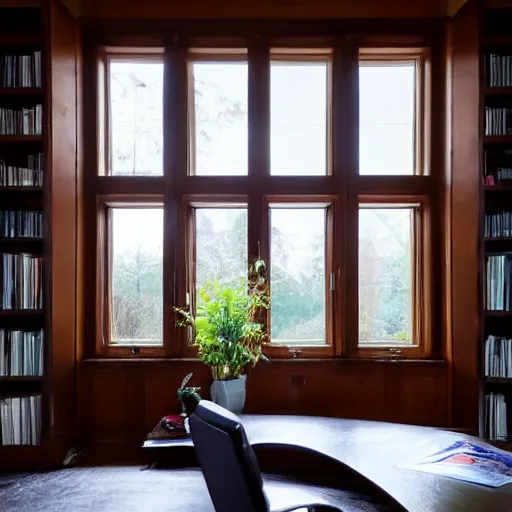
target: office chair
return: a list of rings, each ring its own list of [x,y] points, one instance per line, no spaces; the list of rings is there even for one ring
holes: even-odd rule
[[[305,509],[309,512],[338,511],[342,510],[319,492],[308,492],[308,486],[287,482],[272,482],[264,483],[256,456],[249,442],[244,429],[238,417],[225,409],[207,400],[201,399],[190,419],[191,432],[198,460],[216,512],[284,512]]]

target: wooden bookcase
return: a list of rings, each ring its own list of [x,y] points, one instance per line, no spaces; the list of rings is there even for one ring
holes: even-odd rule
[[[43,48],[43,11],[37,8],[0,9],[0,63],[5,55],[16,56],[19,62],[7,64],[4,60],[0,78],[0,109],[32,109],[37,105],[43,105],[42,129],[33,134],[20,134],[18,128],[15,135],[6,135],[4,127],[0,127],[0,160],[7,166],[33,170],[35,179],[37,173],[42,171],[43,177],[42,184],[38,180],[29,184],[26,178],[23,182],[13,181],[22,179],[22,173],[31,174],[16,169],[10,173],[10,184],[0,178],[0,211],[42,212],[43,222],[43,237],[21,237],[16,234],[6,237],[0,232],[0,254],[25,254],[42,259],[42,308],[25,308],[5,307],[0,301],[0,328],[5,332],[5,350],[11,353],[13,344],[6,335],[11,329],[28,332],[43,332],[42,350],[43,354],[42,376],[26,367],[14,373],[23,375],[11,375],[10,367],[3,372],[9,375],[0,375],[0,401],[9,403],[13,399],[29,400],[30,396],[39,397],[40,403],[31,408],[29,404],[22,413],[20,407],[18,419],[10,418],[15,430],[32,431],[29,439],[11,439],[12,445],[5,446],[0,436],[0,460],[6,450],[12,451],[21,448],[27,451],[30,447],[19,445],[28,443],[35,449],[40,446],[46,427],[47,398],[44,387],[45,357],[49,340],[47,308],[49,287],[47,279],[49,275],[45,247],[51,235],[48,217],[47,177],[48,167],[45,157],[47,137],[46,106],[46,93]],[[6,275],[6,269],[0,256],[0,277],[3,286],[9,279]],[[44,155],[38,159],[39,172],[28,160],[28,155]],[[32,430],[27,426],[18,427],[19,421],[27,416],[33,424]],[[18,58],[23,55],[30,56],[30,64],[26,58],[24,70]],[[7,421],[0,421],[0,434],[7,425]],[[22,342],[24,351],[29,351],[28,340]],[[23,70],[18,76],[12,77],[12,70]],[[36,71],[35,52],[39,55]],[[0,415],[7,415],[6,411],[0,408]]]
[[[512,218],[501,218],[500,225],[494,225],[494,231],[489,231],[493,225],[485,227],[490,215],[498,216],[505,212],[512,212],[512,175],[500,169],[512,169],[512,117],[507,110],[499,111],[498,118],[488,109],[509,109],[512,115],[512,3],[510,8],[498,8],[484,7],[481,16],[481,94],[482,116],[481,128],[482,138],[481,223],[480,229],[481,241],[482,326],[481,363],[481,409],[480,434],[489,439],[488,404],[487,396],[503,396],[508,413],[504,416],[507,425],[508,437],[502,440],[490,439],[494,443],[508,448],[512,447],[512,375],[495,374],[486,368],[486,346],[489,335],[508,339],[512,339],[512,304],[494,304],[490,309],[490,296],[488,283],[491,278],[488,266],[489,258],[510,254],[512,259]],[[489,130],[492,123],[499,123],[498,129],[492,135]],[[495,269],[492,275],[497,276]]]
[[[44,360],[42,376],[0,376],[0,400],[10,397],[41,395],[41,436],[39,445],[0,445],[0,470],[24,469],[60,466],[77,433],[77,362],[80,358],[82,331],[80,258],[82,239],[82,206],[83,196],[80,133],[81,33],[79,23],[60,0],[0,0],[0,55],[41,50],[42,87],[0,87],[0,108],[21,108],[39,104],[43,106],[41,133],[30,135],[0,135],[0,159],[9,158],[24,165],[23,160],[28,155],[43,153],[43,186],[0,186],[0,210],[43,211],[43,237],[0,238],[0,253],[25,253],[42,257],[42,307],[38,309],[0,309],[0,329],[44,330]]]

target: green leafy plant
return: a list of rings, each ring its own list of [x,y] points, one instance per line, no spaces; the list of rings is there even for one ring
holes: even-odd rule
[[[266,269],[263,260],[258,260],[251,269],[249,282],[242,280],[238,286],[225,286],[216,281],[208,283],[199,289],[195,317],[187,309],[175,308],[179,316],[177,326],[192,326],[195,331],[195,344],[198,348],[198,358],[214,370],[214,378],[225,380],[238,378],[247,366],[254,365],[261,359],[266,360],[261,348],[268,341],[265,326],[266,310],[269,306],[268,291],[265,274]]]

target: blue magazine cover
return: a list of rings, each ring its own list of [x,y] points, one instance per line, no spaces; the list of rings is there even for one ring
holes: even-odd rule
[[[425,458],[411,467],[412,469],[449,477],[460,480],[493,487],[497,487],[512,482],[512,454],[488,445],[481,445],[460,439],[446,448]]]

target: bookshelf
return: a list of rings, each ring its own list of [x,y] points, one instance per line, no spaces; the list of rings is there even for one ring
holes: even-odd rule
[[[48,319],[44,308],[48,298],[47,269],[45,246],[50,237],[50,224],[46,207],[48,194],[45,149],[47,124],[44,120],[47,95],[43,80],[45,74],[42,68],[43,12],[36,8],[0,9],[0,280],[2,284],[0,298],[0,460],[22,448],[29,458],[31,449],[37,450],[45,435],[44,410],[48,403],[44,387],[48,338]],[[23,32],[15,32],[21,27]]]
[[[482,336],[481,351],[482,369],[480,434],[501,447],[510,448],[512,439],[512,249],[512,28],[512,8],[491,9],[484,7],[482,21],[481,54],[482,71],[481,92],[482,114],[482,185],[481,189],[482,207],[481,231],[482,251]]]

